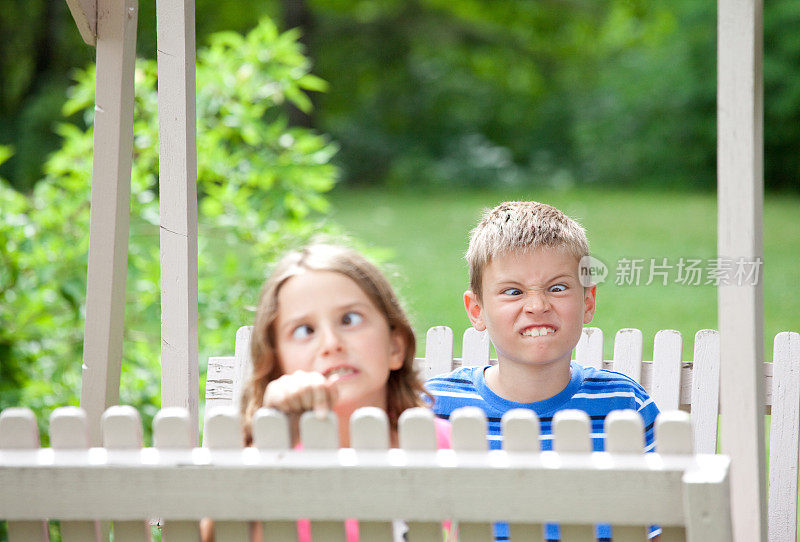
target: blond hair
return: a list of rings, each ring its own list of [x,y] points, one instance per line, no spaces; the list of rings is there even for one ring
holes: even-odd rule
[[[479,223],[471,232],[469,246],[465,256],[469,266],[470,289],[480,300],[482,293],[481,288],[483,271],[493,258],[514,251],[529,251],[544,247],[564,250],[579,260],[590,253],[584,228],[557,208],[543,203],[532,201],[522,202],[512,201],[503,203],[490,210],[485,211]]]
[[[273,327],[278,315],[278,295],[281,287],[290,278],[308,271],[329,271],[342,274],[355,282],[386,319],[391,332],[399,333],[404,342],[405,350],[403,365],[398,369],[391,371],[387,382],[387,413],[392,427],[396,429],[398,417],[405,409],[418,406],[426,406],[423,397],[426,393],[413,367],[416,345],[413,329],[394,291],[386,278],[376,266],[354,250],[332,244],[311,244],[299,250],[287,253],[279,262],[263,286],[256,315],[251,343],[252,375],[244,390],[242,409],[246,444],[252,444],[252,421],[255,413],[262,405],[267,384],[283,375],[283,371],[277,358],[275,337]]]

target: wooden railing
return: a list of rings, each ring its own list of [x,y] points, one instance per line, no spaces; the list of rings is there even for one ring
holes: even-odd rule
[[[110,519],[115,542],[150,540],[148,518],[162,518],[164,541],[197,540],[199,519],[214,518],[217,540],[248,540],[249,523],[262,522],[266,540],[296,540],[295,522],[299,518],[311,519],[314,540],[344,540],[343,519],[358,518],[363,542],[392,540],[392,521],[404,520],[409,540],[442,541],[442,522],[452,520],[461,540],[492,540],[492,522],[509,521],[513,540],[541,540],[544,522],[560,522],[564,539],[594,540],[593,523],[612,523],[615,541],[646,540],[646,525],[661,524],[665,539],[711,542],[731,540],[727,456],[692,454],[690,416],[680,411],[660,415],[656,427],[656,453],[643,454],[643,421],[634,411],[617,411],[606,417],[607,452],[590,452],[590,424],[585,412],[564,410],[554,418],[554,451],[539,451],[537,416],[531,411],[510,411],[503,419],[505,450],[487,451],[485,417],[478,409],[463,409],[452,416],[453,449],[437,450],[432,413],[425,409],[406,410],[399,424],[400,449],[388,449],[388,423],[384,412],[375,408],[361,409],[351,419],[352,448],[339,449],[335,416],[320,419],[308,412],[301,420],[302,451],[290,449],[287,419],[280,413],[262,408],[254,421],[254,447],[242,448],[241,422],[233,408],[218,408],[205,419],[205,448],[192,448],[189,413],[177,408],[161,410],[153,423],[154,447],[142,448],[139,415],[132,407],[111,407],[102,418],[103,448],[89,448],[86,417],[80,409],[71,407],[56,409],[50,419],[51,448],[39,448],[36,420],[28,409],[6,409],[0,417],[0,519],[9,520],[10,541],[47,540],[44,519],[59,520],[63,542],[106,539]]]

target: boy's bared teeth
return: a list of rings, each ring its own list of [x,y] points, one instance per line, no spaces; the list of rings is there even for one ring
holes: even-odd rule
[[[545,326],[540,327],[535,327],[529,328],[523,331],[522,335],[526,336],[535,337],[542,336],[546,335],[550,333],[555,333],[555,329]]]

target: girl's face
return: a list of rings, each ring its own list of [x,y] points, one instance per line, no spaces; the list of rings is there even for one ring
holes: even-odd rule
[[[274,325],[274,334],[278,359],[281,369],[288,374],[299,370],[319,372],[327,378],[337,378],[338,400],[337,406],[356,408],[366,406],[386,407],[386,385],[390,371],[402,367],[405,355],[405,344],[400,334],[390,330],[386,318],[354,281],[341,273],[329,271],[308,271],[290,278],[281,286],[278,295],[278,315]]]

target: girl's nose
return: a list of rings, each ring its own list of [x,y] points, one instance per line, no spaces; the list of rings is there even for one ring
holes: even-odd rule
[[[343,347],[343,344],[339,332],[331,326],[324,326],[320,333],[321,333],[320,342],[321,354],[328,355],[341,351]]]

